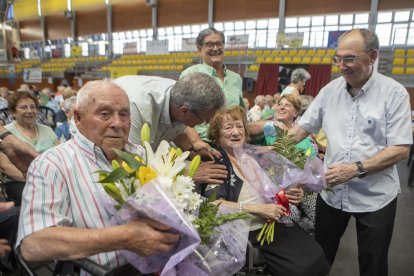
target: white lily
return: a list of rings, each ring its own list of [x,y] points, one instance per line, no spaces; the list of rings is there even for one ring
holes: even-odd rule
[[[190,152],[186,151],[179,156],[175,155],[170,149],[171,147],[167,141],[163,140],[160,144],[154,155],[154,153],[149,143],[144,141],[144,145],[146,149],[147,157],[147,166],[150,166],[157,174],[157,176],[169,177],[173,178],[185,168],[185,164],[184,160],[189,156]]]

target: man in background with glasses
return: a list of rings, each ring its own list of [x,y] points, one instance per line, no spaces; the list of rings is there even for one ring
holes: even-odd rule
[[[340,37],[336,54],[333,58],[334,65],[339,67],[342,77],[332,81],[322,89],[295,127],[288,131],[299,141],[308,136],[309,133],[317,133],[323,126],[327,139],[327,148],[324,163],[327,182],[334,192],[324,191],[318,196],[316,208],[315,238],[322,247],[328,261],[332,265],[342,236],[346,229],[351,215],[356,219],[359,267],[360,275],[388,275],[387,257],[392,236],[396,209],[397,197],[400,192],[400,185],[396,165],[399,161],[408,157],[409,145],[413,142],[411,130],[411,112],[409,96],[405,88],[394,80],[375,71],[373,66],[378,56],[379,46],[378,37],[372,32],[365,29],[355,29],[345,33]]]
[[[193,65],[182,72],[180,78],[192,73],[197,72],[203,73],[211,76],[222,89],[226,101],[225,106],[226,108],[238,105],[244,107],[242,88],[242,80],[240,75],[226,68],[224,61],[224,56],[225,38],[224,33],[213,28],[207,28],[200,32],[196,40],[196,46],[201,56],[202,64]],[[194,178],[196,183],[222,184],[227,175],[224,166],[220,167],[212,161],[202,163]],[[208,138],[208,124],[198,124],[194,129],[203,141],[210,142]]]
[[[218,83],[222,89],[226,100],[226,107],[229,107],[239,105],[244,107],[244,104],[242,90],[242,80],[240,75],[226,68],[224,61],[224,55],[225,37],[223,33],[213,28],[209,28],[200,32],[196,40],[196,45],[202,59],[202,64],[193,65],[182,72],[180,78],[195,72],[199,72],[207,74],[213,78]],[[204,124],[194,127],[199,134],[202,140],[209,142],[207,135],[208,131],[208,125]]]

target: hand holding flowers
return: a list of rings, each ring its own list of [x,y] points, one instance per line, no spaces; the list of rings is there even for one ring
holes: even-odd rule
[[[224,269],[227,262],[229,272],[235,272],[244,256],[243,252],[236,256],[228,252],[231,257],[220,263],[217,251],[225,249],[221,243],[225,237],[226,246],[230,238],[225,236],[221,229],[230,230],[232,226],[223,225],[226,221],[248,218],[248,214],[240,213],[218,215],[218,208],[212,204],[213,198],[204,202],[200,195],[194,191],[195,185],[192,179],[201,162],[199,155],[195,157],[189,166],[188,175],[184,175],[185,169],[185,160],[190,152],[183,152],[179,149],[173,148],[165,141],[161,142],[155,153],[148,142],[149,136],[149,127],[144,125],[141,135],[141,140],[144,141],[145,152],[142,156],[119,151],[115,151],[120,161],[112,161],[113,172],[99,171],[99,178],[105,191],[102,197],[108,210],[112,210],[114,223],[121,224],[132,221],[137,217],[147,217],[160,222],[171,227],[171,231],[181,236],[173,251],[166,254],[148,257],[140,256],[128,251],[122,253],[141,273],[149,273],[161,271],[161,275],[167,274],[182,267],[191,267],[196,271],[212,270],[212,262],[221,264],[215,269]],[[207,255],[199,254],[201,243],[213,245],[203,247],[204,252],[210,256],[207,262]],[[201,258],[201,262],[191,257],[195,254]]]

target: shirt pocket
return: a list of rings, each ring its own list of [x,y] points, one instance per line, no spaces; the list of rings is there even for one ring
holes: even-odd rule
[[[361,139],[363,143],[368,144],[372,144],[377,145],[386,146],[386,121],[384,120],[379,119],[371,117],[366,117],[361,123],[362,132],[362,136]]]

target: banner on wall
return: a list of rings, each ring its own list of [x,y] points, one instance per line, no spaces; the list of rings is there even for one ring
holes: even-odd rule
[[[196,42],[196,38],[183,38],[182,41],[182,50],[180,51],[187,52],[197,51]]]
[[[328,48],[337,48],[338,44],[338,40],[340,36],[346,32],[347,31],[329,31],[328,38]]]
[[[226,41],[226,49],[229,50],[243,50],[248,48],[249,36],[250,35],[230,35],[232,36],[227,36]]]
[[[25,83],[41,83],[42,81],[42,72],[41,68],[27,68],[23,70],[23,79]]]
[[[168,49],[168,40],[156,40],[154,41],[147,41],[146,46],[147,49],[146,52],[147,55],[166,54],[170,53],[169,52]]]
[[[80,46],[72,46],[71,49],[71,56],[74,57],[78,57],[82,56],[82,47]]]
[[[2,49],[0,51],[0,61],[7,62],[8,60],[7,55],[7,51]]]
[[[303,31],[298,33],[278,33],[277,36],[277,45],[280,46],[288,46],[293,48],[302,47],[303,43],[304,35]]]
[[[137,42],[126,42],[128,43],[124,43],[123,50],[123,54],[137,54]]]

